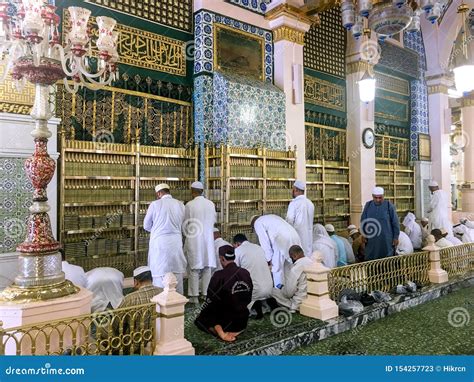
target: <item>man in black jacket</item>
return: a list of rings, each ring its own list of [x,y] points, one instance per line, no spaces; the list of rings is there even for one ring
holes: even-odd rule
[[[219,258],[223,269],[214,273],[210,281],[207,293],[207,299],[199,316],[196,318],[195,323],[199,329],[217,336],[224,341],[229,342],[235,341],[237,337],[247,326],[249,315],[248,306],[251,302],[253,286],[249,272],[246,270],[237,266],[234,261],[235,259],[234,248],[230,246],[224,246],[219,249]]]

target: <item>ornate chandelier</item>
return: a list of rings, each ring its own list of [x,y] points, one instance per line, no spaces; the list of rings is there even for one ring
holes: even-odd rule
[[[31,114],[36,126],[32,133],[35,143],[34,155],[25,161],[25,171],[34,188],[32,204],[26,226],[26,239],[16,248],[19,253],[19,272],[13,285],[3,291],[0,295],[0,301],[28,301],[45,300],[75,293],[78,289],[70,282],[65,279],[61,266],[60,243],[54,239],[51,227],[47,194],[47,186],[55,173],[55,161],[48,156],[47,143],[52,134],[48,128],[48,120],[53,116],[50,103],[50,87],[63,78],[68,91],[75,92],[83,85],[96,89],[100,86],[109,85],[116,78],[118,71],[117,34],[113,31],[116,21],[107,17],[97,17],[99,36],[96,44],[98,52],[97,62],[93,63],[91,59],[92,55],[91,40],[88,30],[89,10],[78,7],[68,7],[71,29],[67,34],[65,47],[61,46],[58,30],[60,19],[56,12],[56,7],[43,0],[12,0],[8,2],[0,2],[0,52],[5,66],[5,76],[10,73],[20,90],[27,80],[35,85],[35,99]],[[73,86],[69,86],[68,77],[72,80]]]
[[[456,89],[459,93],[464,94],[468,93],[474,90],[474,65],[471,58],[469,58],[468,49],[469,39],[471,38],[466,15],[470,9],[466,4],[462,3],[458,8],[458,12],[462,18],[462,27],[460,32],[462,36],[462,53],[461,57],[457,58],[457,66],[453,69]]]
[[[410,33],[416,32],[420,30],[420,16],[423,11],[427,19],[432,23],[436,22],[440,16],[442,11],[446,4],[446,0],[419,0],[419,2],[412,0],[394,0],[390,1],[370,0],[345,0],[341,3],[342,23],[347,30],[351,30],[354,37],[358,38],[362,35],[364,28],[364,19],[367,19],[368,28],[377,34],[379,40],[383,40],[405,30]]]

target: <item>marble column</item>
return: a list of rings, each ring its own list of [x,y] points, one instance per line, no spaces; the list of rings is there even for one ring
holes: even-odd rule
[[[451,83],[444,75],[427,76],[429,113],[429,128],[431,140],[431,150],[432,166],[431,171],[432,179],[438,182],[440,188],[448,193],[449,199],[451,201],[451,182],[450,165],[451,161],[450,150],[451,111],[449,107],[448,93],[447,90]],[[451,216],[451,204],[449,204],[449,216]]]
[[[418,218],[427,217],[427,210],[429,209],[431,194],[428,188],[429,183],[431,178],[431,162],[427,161],[414,161],[415,171],[415,188],[416,192],[415,205],[415,214]]]
[[[474,99],[470,98],[465,98],[463,101],[461,110],[462,128],[462,138],[464,146],[464,158],[463,162],[464,174],[464,180],[461,191],[462,193],[462,211],[465,212],[474,213]]]
[[[363,132],[366,128],[370,128],[374,130],[374,101],[367,103],[360,102],[358,84],[367,69],[373,76],[373,67],[362,60],[360,55],[362,40],[356,40],[349,35],[348,40],[346,61],[347,65],[346,83],[347,87],[347,153],[350,169],[350,215],[352,224],[359,225],[361,216],[365,203],[372,199],[372,190],[376,183],[375,162],[375,145],[371,148],[366,148],[362,141],[362,136]]]
[[[271,3],[267,12],[266,17],[273,32],[274,40],[274,82],[276,86],[283,90],[286,96],[286,146],[297,146],[297,179],[306,180],[305,123],[304,95],[303,55],[304,35],[310,28],[312,21],[303,16],[296,7],[300,5],[298,1],[278,0]]]

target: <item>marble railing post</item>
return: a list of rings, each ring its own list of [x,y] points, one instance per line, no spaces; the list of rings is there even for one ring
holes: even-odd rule
[[[448,275],[446,271],[441,268],[440,255],[440,248],[435,245],[435,239],[433,235],[429,235],[427,239],[428,245],[422,249],[429,252],[430,269],[428,273],[430,282],[436,284],[443,283],[448,281]]]
[[[188,301],[188,299],[176,292],[177,280],[173,273],[167,273],[164,278],[164,291],[158,295],[153,297],[151,301],[157,303],[156,308],[158,315],[156,322],[156,330],[157,340],[154,352],[154,355],[194,355],[195,351],[191,343],[184,338],[184,309],[185,305]]]
[[[464,145],[464,159],[463,163],[464,175],[464,182],[461,189],[462,195],[462,212],[474,213],[474,98],[471,96],[463,99],[461,111],[462,121],[462,138]]]
[[[312,258],[314,261],[310,267],[304,269],[307,279],[307,298],[302,303],[300,307],[300,314],[325,321],[337,317],[339,313],[337,304],[329,297],[328,280],[328,275],[331,270],[323,265],[321,256],[319,252],[315,252]]]

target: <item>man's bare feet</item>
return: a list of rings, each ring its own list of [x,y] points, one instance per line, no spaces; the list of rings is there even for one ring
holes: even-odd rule
[[[226,342],[233,342],[236,340],[236,336],[235,333],[224,332],[221,326],[220,325],[216,325],[214,328],[215,331],[219,337],[221,339]]]

